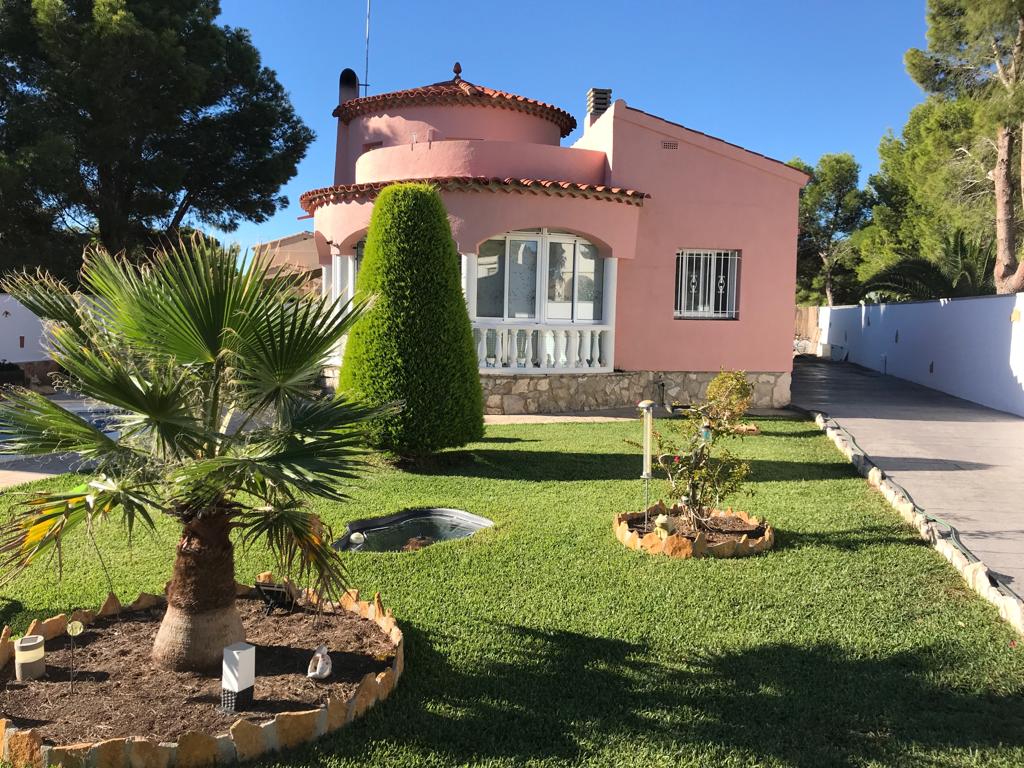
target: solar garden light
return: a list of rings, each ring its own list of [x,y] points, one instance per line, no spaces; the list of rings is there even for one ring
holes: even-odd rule
[[[253,702],[255,667],[255,646],[244,642],[238,642],[223,649],[221,709],[231,712],[251,707]]]
[[[37,679],[45,673],[45,638],[41,635],[27,635],[15,641],[15,662],[16,680],[21,681],[27,681]]]
[[[700,431],[700,436],[703,441],[704,442],[709,444],[713,442],[714,436],[713,430],[711,424],[706,421],[702,425]]]
[[[78,621],[72,621],[68,623],[66,631],[70,639],[70,688],[72,695],[74,692],[74,684],[75,678],[74,661],[75,639],[77,636],[81,635],[84,630],[84,626],[82,622]]]
[[[643,453],[643,465],[641,477],[644,481],[645,495],[644,505],[645,529],[648,523],[649,507],[649,488],[652,475],[652,448],[653,426],[653,410],[655,403],[651,400],[643,400],[636,406],[642,411],[643,431],[642,449]]]

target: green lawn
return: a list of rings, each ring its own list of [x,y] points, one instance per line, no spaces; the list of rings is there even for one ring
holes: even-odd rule
[[[352,555],[348,560],[354,585],[369,593],[379,589],[403,626],[408,643],[406,671],[393,697],[348,729],[286,759],[286,765],[373,766],[863,766],[1024,766],[1024,642],[1014,648],[1015,635],[940,556],[923,544],[810,423],[762,420],[763,436],[736,441],[735,450],[751,463],[753,496],[735,499],[737,505],[771,520],[779,530],[776,550],[763,557],[728,561],[673,561],[625,550],[613,537],[610,518],[617,511],[641,508],[640,457],[623,440],[638,437],[637,423],[575,424],[489,427],[485,441],[447,455],[432,472],[410,473],[384,468],[367,479],[347,505],[322,505],[323,516],[339,531],[346,520],[422,505],[459,507],[492,518],[497,525],[466,540],[435,545],[417,553]],[[3,590],[2,618],[21,632],[31,618],[101,601],[106,583],[83,536],[65,551],[63,582],[39,564]],[[104,555],[119,595],[130,600],[138,590],[160,590],[169,573],[175,530],[168,523],[155,541],[140,537],[130,554],[117,530],[100,530]],[[251,578],[268,565],[262,552],[240,557],[240,578]]]

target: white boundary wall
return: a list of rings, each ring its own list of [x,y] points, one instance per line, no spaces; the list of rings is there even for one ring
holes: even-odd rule
[[[823,307],[819,310],[819,355],[844,360],[908,380],[999,410],[1024,416],[1024,293],[1013,295],[993,296],[893,304]]]
[[[40,320],[32,313],[9,295],[0,293],[0,360],[18,363],[43,361],[50,358],[41,346],[42,328]]]

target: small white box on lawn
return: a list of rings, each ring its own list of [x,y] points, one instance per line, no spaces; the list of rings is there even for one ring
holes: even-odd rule
[[[239,642],[223,648],[222,688],[235,692],[240,692],[253,687],[255,674],[255,646],[244,642]]]

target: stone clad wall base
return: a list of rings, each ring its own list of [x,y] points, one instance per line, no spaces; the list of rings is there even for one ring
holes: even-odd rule
[[[688,404],[703,397],[708,384],[719,372],[630,371],[609,373],[540,375],[536,374],[507,375],[484,373],[481,378],[487,414],[552,414],[632,406],[645,398],[666,404],[674,402]],[[787,372],[748,372],[748,378],[754,388],[754,408],[780,408],[789,404],[791,375]]]

